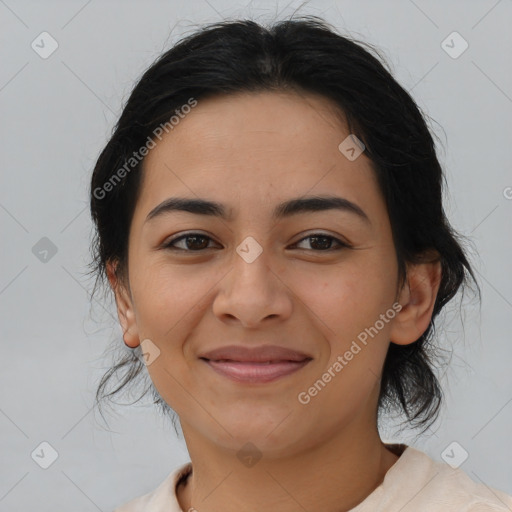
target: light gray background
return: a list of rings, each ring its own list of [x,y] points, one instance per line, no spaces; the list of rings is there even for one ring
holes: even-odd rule
[[[92,167],[136,79],[161,52],[199,24],[243,16],[262,21],[287,17],[300,7],[301,2],[227,2],[222,0],[156,1],[30,1],[0,0],[0,46],[1,166],[0,208],[2,247],[0,290],[2,356],[0,363],[0,426],[1,430],[0,511],[107,511],[156,487],[172,469],[188,460],[185,445],[149,405],[119,408],[117,416],[108,416],[108,427],[92,409],[94,388],[110,361],[105,350],[113,339],[122,341],[114,307],[88,303],[92,280],[85,277],[92,223],[89,219],[87,188]],[[477,253],[471,255],[483,290],[481,315],[475,302],[465,301],[464,329],[455,303],[447,320],[447,331],[441,337],[442,345],[454,348],[450,370],[445,376],[446,402],[441,419],[426,437],[418,440],[406,432],[392,438],[412,443],[438,460],[449,443],[457,441],[470,455],[461,466],[472,478],[512,494],[511,434],[512,414],[511,358],[512,281],[510,272],[512,203],[511,174],[512,59],[512,1],[340,1],[310,1],[298,13],[320,15],[344,32],[381,47],[398,80],[433,120],[432,127],[444,142],[439,154],[448,176],[447,212],[455,228],[473,239]],[[60,46],[48,59],[42,59],[30,46],[42,31],[48,31]],[[442,49],[441,42],[455,30],[469,43],[469,48],[455,60]],[[58,459],[47,469],[39,468],[30,455],[45,440],[58,452]],[[57,246],[58,252],[44,264],[31,251],[42,237],[47,237]]]

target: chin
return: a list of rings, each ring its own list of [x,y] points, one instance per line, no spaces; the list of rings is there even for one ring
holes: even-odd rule
[[[247,443],[251,443],[267,456],[278,457],[285,454],[292,445],[300,445],[303,440],[309,438],[307,432],[300,432],[296,427],[291,430],[289,422],[285,418],[289,415],[289,411],[279,415],[279,418],[274,417],[268,418],[254,418],[254,412],[252,416],[246,415],[235,422],[226,422],[221,423],[231,435],[223,430],[220,434],[222,438],[216,441],[221,444],[237,451]]]

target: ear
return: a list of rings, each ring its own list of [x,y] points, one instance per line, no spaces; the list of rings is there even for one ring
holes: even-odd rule
[[[117,263],[108,262],[106,266],[107,274],[111,287],[114,291],[117,308],[118,317],[123,331],[124,344],[131,348],[135,348],[140,344],[140,340],[136,323],[134,310],[130,293],[128,293],[122,281],[116,271]]]
[[[395,317],[390,334],[390,342],[400,345],[404,345],[412,343],[419,339],[426,330],[430,322],[442,275],[441,262],[437,260],[424,263],[412,264],[408,266],[406,282],[402,288],[398,301],[403,307]]]

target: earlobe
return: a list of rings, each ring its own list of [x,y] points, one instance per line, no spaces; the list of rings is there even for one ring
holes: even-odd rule
[[[140,344],[134,311],[131,298],[121,280],[117,274],[116,270],[117,264],[109,262],[107,265],[107,274],[110,285],[114,293],[116,302],[118,317],[123,333],[123,338],[125,345],[131,348],[135,348]]]
[[[394,320],[390,335],[391,342],[396,344],[403,345],[412,343],[419,339],[426,330],[431,320],[434,307],[442,276],[442,270],[440,261],[415,264],[408,267],[406,282],[400,294],[399,300],[402,308]]]

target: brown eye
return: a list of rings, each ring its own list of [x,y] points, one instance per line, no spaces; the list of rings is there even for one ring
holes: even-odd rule
[[[164,248],[172,250],[190,252],[196,252],[201,251],[208,248],[208,241],[212,240],[211,238],[203,234],[199,233],[188,233],[180,236],[171,240],[163,245]],[[175,245],[179,242],[183,242],[182,247],[178,247]]]
[[[191,252],[200,252],[209,248],[209,242],[213,241],[212,238],[201,233],[193,233],[185,234],[170,240],[163,245],[163,248],[174,251]],[[312,250],[315,252],[323,252],[339,250],[352,247],[350,245],[330,235],[320,233],[316,233],[303,238],[298,242],[294,246],[304,242],[305,240],[309,240],[310,248],[305,250]],[[181,243],[181,248],[176,244]]]
[[[305,240],[310,240],[310,245],[315,252],[326,251],[339,250],[342,248],[350,248],[351,246],[335,237],[325,234],[319,233],[315,233],[304,238],[299,241],[296,245],[303,242]],[[332,247],[333,241],[336,245],[336,247]]]

